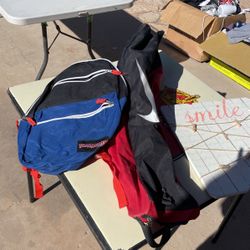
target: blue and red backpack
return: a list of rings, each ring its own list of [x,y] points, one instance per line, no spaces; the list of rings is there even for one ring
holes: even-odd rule
[[[62,72],[49,83],[39,98],[33,104],[24,116],[19,123],[18,136],[18,153],[19,159],[22,165],[29,169],[33,169],[46,174],[57,175],[66,171],[78,169],[83,163],[98,151],[114,134],[120,122],[122,110],[126,102],[127,86],[121,72],[107,59],[98,59],[86,61],[78,62],[70,66]]]

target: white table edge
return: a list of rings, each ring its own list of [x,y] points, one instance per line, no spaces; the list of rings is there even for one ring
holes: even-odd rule
[[[106,6],[101,8],[85,9],[87,10],[81,11],[67,12],[55,15],[47,15],[43,16],[31,17],[19,16],[21,17],[14,16],[10,13],[9,13],[4,9],[0,6],[0,16],[4,17],[8,22],[17,25],[27,25],[46,22],[58,20],[87,16],[88,15],[92,15],[110,12],[113,11],[120,10],[131,7],[133,4],[134,0],[130,0],[130,2],[123,4]]]

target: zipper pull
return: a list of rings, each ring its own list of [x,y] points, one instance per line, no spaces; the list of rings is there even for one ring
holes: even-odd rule
[[[106,102],[108,100],[105,98],[99,98],[97,99],[96,100],[96,104],[102,104]]]
[[[118,75],[116,76],[123,75],[123,72],[122,72],[118,70],[111,70],[111,73],[114,75]]]
[[[27,117],[25,119],[32,127],[36,125],[38,124],[34,121],[36,120],[31,119],[33,118]]]
[[[106,98],[100,98],[96,99],[96,104],[100,104],[101,106],[105,106],[110,105],[108,106],[113,106],[113,102],[110,101]]]

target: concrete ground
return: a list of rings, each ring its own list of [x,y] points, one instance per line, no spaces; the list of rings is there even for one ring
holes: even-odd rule
[[[87,250],[100,249],[100,247],[62,186],[58,186],[43,198],[33,204],[28,203],[27,186],[25,173],[21,169],[17,158],[16,133],[15,121],[18,115],[7,94],[8,87],[33,80],[39,68],[42,56],[40,25],[20,26],[9,24],[2,18],[0,24],[0,143],[0,250],[19,250],[34,249],[57,250],[80,249]],[[250,250],[250,194],[246,194],[216,245],[211,244],[210,240],[212,235],[216,230],[230,204],[231,199],[220,199],[202,211],[199,218],[178,229],[174,235],[163,249],[192,250],[196,249],[203,250],[217,249],[230,250]],[[96,16],[94,20],[94,50],[97,56],[106,57],[117,61],[123,47],[129,38],[137,29],[141,23],[132,8],[129,12],[120,11]],[[162,49],[190,71],[216,90],[222,93],[227,97],[250,96],[248,91],[209,67],[206,63],[198,63],[180,54],[172,48],[163,45]],[[57,74],[70,64],[76,61],[89,58],[85,45],[61,35],[50,51],[50,60],[43,77],[50,77]],[[80,18],[59,22],[63,30],[83,38],[86,27],[84,19]],[[57,181],[57,178],[43,175],[42,180],[46,188]],[[49,23],[48,30],[50,42],[56,33],[53,23]],[[143,1],[138,0],[135,7],[142,11],[144,6],[137,5]],[[151,249],[146,246],[142,249]],[[149,4],[149,0],[144,2]]]

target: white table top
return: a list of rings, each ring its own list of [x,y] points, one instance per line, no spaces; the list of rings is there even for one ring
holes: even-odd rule
[[[85,16],[87,14],[91,15],[101,13],[127,8],[131,6],[134,0],[45,0],[41,1],[35,0],[0,0],[0,13],[8,22],[19,25],[24,25],[44,22],[62,19]]]

